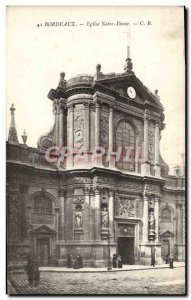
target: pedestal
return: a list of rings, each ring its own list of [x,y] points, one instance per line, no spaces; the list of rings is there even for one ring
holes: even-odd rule
[[[161,177],[161,168],[159,164],[155,164],[154,168],[155,172],[155,177]]]
[[[146,176],[150,176],[150,163],[148,162],[144,162],[141,166],[141,174],[145,175]]]
[[[155,257],[156,265],[164,264],[161,256],[161,244],[159,243],[153,243],[147,242],[149,243],[142,243],[140,246],[141,251],[140,258],[140,263],[144,265],[151,265],[151,258],[152,248],[154,248],[155,252]]]
[[[177,261],[185,261],[185,245],[181,243],[176,243],[175,247],[176,249],[175,257]]]

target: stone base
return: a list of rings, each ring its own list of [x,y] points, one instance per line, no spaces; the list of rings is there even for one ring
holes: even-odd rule
[[[102,229],[101,232],[101,236],[102,240],[108,240],[108,238],[110,234],[108,229]]]
[[[94,267],[94,262],[91,260],[83,260],[83,267]],[[67,267],[67,260],[65,259],[59,259],[57,263],[57,266],[60,267]],[[72,267],[70,268],[67,269],[73,269],[74,259],[72,261]]]
[[[98,268],[108,267],[107,266],[107,260],[95,260],[93,263],[93,267]]]
[[[116,155],[110,155],[109,166],[109,168],[114,168],[115,170],[116,166],[115,168]]]
[[[177,261],[185,261],[185,245],[181,243],[176,243],[175,246],[175,254],[174,254],[176,262]]]
[[[96,267],[98,268],[103,267],[107,267],[109,257],[109,253],[110,251],[110,256],[111,258],[114,253],[116,253],[116,244],[111,241],[109,245],[108,240],[98,240],[96,241],[86,242],[80,241],[82,242],[72,242],[69,244],[65,243],[58,245],[57,244],[58,250],[58,265],[66,267],[67,265],[67,254],[71,254],[73,258],[72,261],[74,261],[76,255],[81,255],[83,260],[83,266],[86,267]]]
[[[157,177],[161,177],[161,169],[160,165],[156,164],[154,167],[155,173],[156,178]]]
[[[149,176],[150,174],[150,163],[148,162],[144,162],[141,166],[141,174],[148,176],[147,175]]]
[[[163,264],[163,261],[161,255],[161,244],[159,243],[151,243],[147,242],[149,243],[142,243],[140,246],[140,263],[144,265],[151,265],[151,258],[152,248],[154,249],[155,253],[155,260],[156,264]]]

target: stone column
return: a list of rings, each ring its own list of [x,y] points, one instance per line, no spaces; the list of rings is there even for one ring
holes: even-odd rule
[[[61,189],[59,192],[59,201],[60,209],[59,228],[59,233],[60,231],[59,238],[61,240],[65,240],[65,191]]]
[[[28,235],[31,229],[31,220],[32,206],[30,203],[28,206],[27,204],[27,233]]]
[[[176,205],[176,256],[178,257],[176,257],[178,261],[182,261],[183,260],[185,255],[184,254],[184,242],[182,243],[183,232],[182,219],[182,204],[180,201],[179,203],[180,199],[177,204]]]
[[[89,194],[89,199],[90,203],[89,208],[89,214],[90,220],[89,222],[90,226],[89,224],[90,231],[89,236],[90,234],[90,240],[93,241],[94,239],[95,234],[94,232],[95,224],[94,226],[95,222],[95,196],[94,189],[91,188]]]
[[[177,236],[176,241],[177,243],[181,243],[182,233],[181,215],[181,205],[182,204],[178,203],[176,205],[176,230]]]
[[[95,142],[94,146],[96,147],[100,147],[100,103],[98,102],[96,102],[95,107],[96,108],[95,111]],[[102,156],[95,158],[95,164],[98,166],[102,167]]]
[[[84,224],[88,224],[84,226],[84,238],[90,240],[91,238],[91,215],[90,198],[90,187],[85,187],[84,190],[84,207],[83,222]]]
[[[58,104],[59,100],[57,99],[55,99],[53,103],[53,110],[55,117],[55,129],[54,134],[55,144],[58,145],[59,139],[59,111]]]
[[[110,151],[114,152],[113,151],[114,141],[114,132],[113,127],[114,129],[113,120],[113,115],[114,107],[112,106],[110,106],[109,113],[109,147]],[[110,156],[109,165],[109,167],[115,167],[115,157],[112,153]]]
[[[109,203],[108,207],[109,217],[109,229],[111,237],[111,241],[114,241],[114,190],[110,190],[109,193]]]
[[[63,146],[64,142],[64,133],[63,135],[64,131],[64,106],[62,102],[60,100],[59,111],[59,143],[57,143],[61,146]]]
[[[148,133],[149,127],[148,122],[149,124],[149,119],[146,113],[145,112],[144,121],[144,143],[143,148],[144,154],[143,152],[144,156],[144,162],[141,167],[141,173],[145,174],[146,175],[150,175],[150,165],[148,161]]]
[[[145,193],[143,196],[143,241],[144,243],[148,243],[148,197]]]
[[[161,176],[160,171],[160,167],[159,158],[160,154],[159,150],[160,136],[160,127],[159,127],[160,125],[158,121],[156,121],[155,128],[155,168],[154,166],[155,172],[155,176],[159,177]]]
[[[95,107],[95,146],[100,146],[100,103],[98,102],[96,102]]]
[[[59,238],[59,208],[57,207],[55,207],[55,224],[56,236],[56,240],[60,239]]]
[[[85,192],[84,202],[88,207],[90,204],[90,188],[89,187],[85,187],[84,194]]]
[[[148,160],[148,124],[149,120],[147,115],[145,115],[144,118],[144,161],[147,162]]]
[[[182,215],[183,229],[183,233],[182,231],[183,237],[182,236],[183,244],[185,244],[185,205],[183,205],[182,212],[183,213]]]
[[[138,173],[138,166],[140,153],[140,149],[139,146],[140,148],[139,141],[139,132],[137,129],[135,139],[135,151],[134,149],[135,153],[135,172]]]
[[[71,147],[73,150],[74,144],[74,109],[73,105],[72,105],[68,107],[67,125],[67,147]],[[69,155],[71,156],[67,156],[67,167],[72,167],[73,165],[73,154]]]
[[[159,196],[155,195],[155,204],[154,208],[155,220],[155,228],[156,238],[155,242],[158,243],[159,241]]]
[[[95,222],[94,226],[95,230],[95,240],[100,240],[101,223],[101,214],[100,205],[101,195],[100,197],[101,192],[100,189],[96,188],[95,189]]]
[[[21,219],[22,217],[21,225],[21,237],[22,241],[26,240],[27,238],[27,199],[28,185],[23,185],[25,184],[21,185],[20,184],[21,201]]]
[[[90,108],[89,103],[84,103],[84,146],[87,151],[91,150],[90,149]]]

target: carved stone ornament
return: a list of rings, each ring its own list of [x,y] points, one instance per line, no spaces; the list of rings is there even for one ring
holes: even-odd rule
[[[146,184],[145,187],[145,192],[147,193],[148,192],[149,193],[160,194],[161,190],[160,186],[159,186],[155,184]]]
[[[142,188],[141,184],[137,183],[138,182],[123,181],[119,181],[118,183],[117,181],[117,186],[120,188],[135,190],[137,190],[135,191],[140,190],[141,192]]]
[[[133,238],[134,234],[134,226],[130,224],[118,224],[118,234],[124,236],[132,236]]]
[[[154,154],[155,150],[154,146],[155,148],[155,137],[154,128],[152,127],[150,127],[148,135],[149,143],[149,160],[153,161],[152,160],[154,159]]]
[[[76,178],[72,178],[71,181],[70,179],[68,183],[70,184],[71,182],[71,184],[86,183],[91,183],[91,178],[85,177],[74,177]]]
[[[100,176],[95,176],[93,179],[93,183],[97,183],[104,184],[113,185],[114,183],[114,179],[110,177],[104,176],[106,177]]]
[[[135,200],[123,199],[120,198],[119,200],[118,213],[119,216],[128,217],[135,217],[135,208],[136,210],[135,203],[136,205]]]
[[[79,110],[75,110],[74,115],[74,147],[77,149],[79,149],[83,146],[84,142],[84,125],[83,110],[81,109]]]
[[[109,130],[109,115],[107,110],[103,108],[101,110],[100,124],[100,128],[101,144],[104,145],[108,145],[109,138],[108,134]]]
[[[75,196],[74,200],[73,198],[73,203],[76,204],[83,204],[84,202],[84,196]]]

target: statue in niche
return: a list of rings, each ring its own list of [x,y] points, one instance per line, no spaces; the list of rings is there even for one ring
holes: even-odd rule
[[[154,218],[154,213],[152,210],[149,214],[149,228],[150,230],[154,230],[155,221]]]
[[[105,205],[103,205],[102,210],[102,227],[104,228],[108,228],[109,223],[109,219],[108,215],[107,206]]]
[[[82,209],[81,205],[76,205],[75,216],[75,228],[82,228]]]

